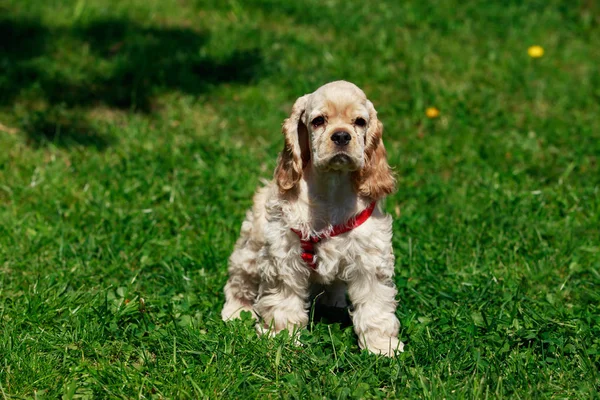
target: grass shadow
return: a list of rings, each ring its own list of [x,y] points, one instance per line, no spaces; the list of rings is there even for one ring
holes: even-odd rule
[[[44,111],[35,111],[28,114],[22,123],[22,128],[27,136],[27,143],[37,147],[45,145],[49,143],[62,147],[69,147],[78,146],[93,147],[101,151],[105,149],[114,142],[114,137],[99,132],[87,119],[75,114],[71,113],[60,107],[55,107]]]
[[[31,65],[32,60],[45,53],[48,36],[48,31],[38,20],[28,19],[11,20],[5,17],[0,17],[0,107],[12,103],[23,87],[31,85],[36,76],[35,70]]]
[[[173,91],[194,95],[207,93],[221,85],[231,83],[249,83],[261,73],[262,57],[257,49],[238,48],[218,57],[206,55],[204,50],[210,34],[185,27],[162,27],[144,26],[126,19],[113,19],[95,20],[70,28],[48,27],[33,19],[22,19],[3,16],[0,20],[0,109],[9,109],[24,98],[34,103],[45,103],[44,112],[36,115],[25,115],[21,128],[36,144],[68,137],[70,140],[60,140],[56,143],[65,147],[70,143],[107,146],[111,140],[103,140],[81,121],[75,121],[76,109],[94,108],[100,106],[149,114],[153,110],[156,96]]]
[[[339,323],[341,328],[346,328],[352,326],[352,321],[349,314],[349,308],[345,308],[328,306],[315,302],[310,310],[309,320],[315,323],[321,323],[332,324]]]

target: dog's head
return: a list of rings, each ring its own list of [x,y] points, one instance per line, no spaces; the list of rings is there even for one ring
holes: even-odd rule
[[[300,97],[293,106],[291,116],[283,123],[283,132],[285,136],[285,144],[275,172],[275,178],[281,191],[285,192],[294,188],[302,177],[303,169],[309,165],[313,167],[316,173],[325,173],[329,171],[346,172],[352,176],[357,193],[376,200],[392,192],[395,187],[395,181],[387,162],[385,149],[382,141],[383,125],[377,118],[377,112],[362,90],[352,83],[341,81],[336,81],[324,85],[311,94]]]

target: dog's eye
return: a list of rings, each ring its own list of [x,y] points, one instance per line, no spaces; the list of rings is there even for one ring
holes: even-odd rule
[[[362,127],[366,126],[366,122],[365,119],[358,117],[355,121],[355,125]]]
[[[315,118],[312,121],[312,125],[316,127],[318,127],[324,124],[325,122],[325,121],[324,117],[320,116]]]

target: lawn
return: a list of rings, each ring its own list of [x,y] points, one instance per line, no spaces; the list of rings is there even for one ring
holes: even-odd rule
[[[462,1],[254,0],[250,1],[184,0],[3,0],[0,4],[0,399],[23,398],[481,398],[599,398],[600,372],[600,5],[590,0]],[[391,163],[397,173],[399,190],[385,202],[393,218],[401,335],[407,350],[394,360],[360,352],[352,329],[320,322],[302,334],[303,346],[295,347],[286,337],[258,338],[249,319],[225,325],[220,319],[227,262],[247,207],[262,178],[270,179],[282,141],[280,126],[297,97],[337,78],[351,80],[363,88],[378,110]],[[544,56],[534,59],[527,54],[531,45],[543,46]],[[428,118],[428,107],[437,107],[440,116]]]

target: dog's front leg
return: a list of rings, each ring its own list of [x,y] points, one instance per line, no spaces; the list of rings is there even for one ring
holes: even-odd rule
[[[396,306],[395,296],[397,292],[391,278],[379,276],[375,273],[370,274],[365,270],[347,282],[348,292],[354,310],[350,313],[355,331],[358,337],[360,347],[376,354],[381,354],[392,357],[397,351],[403,351],[403,343],[398,340],[399,322],[395,314]]]
[[[279,275],[262,280],[259,291],[259,296],[255,304],[254,309],[262,320],[257,325],[257,329],[259,333],[276,334],[285,329],[292,335],[298,332],[308,324],[308,315],[309,275],[302,271],[289,271],[284,275]]]

